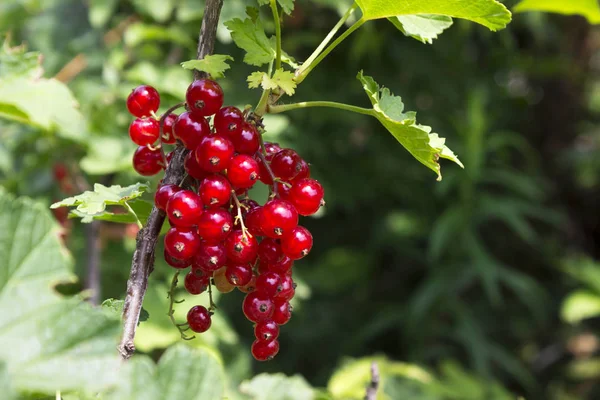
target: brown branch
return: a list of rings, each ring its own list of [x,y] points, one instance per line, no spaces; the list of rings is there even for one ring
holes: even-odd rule
[[[135,351],[134,339],[144,296],[147,288],[148,278],[153,269],[155,256],[155,248],[165,217],[163,212],[154,207],[151,212],[146,225],[138,234],[136,248],[134,252],[123,312],[123,333],[118,349],[121,355],[125,360],[131,357]],[[200,34],[198,50],[198,59],[202,58],[213,51],[219,17],[223,0],[207,0],[205,7]],[[184,159],[188,152],[185,148],[179,145],[174,151],[173,157],[167,168],[163,182],[167,184],[178,184],[185,178]],[[195,71],[195,79],[203,78],[205,74]]]
[[[371,365],[371,380],[368,386],[366,391],[365,400],[376,400],[377,396],[377,392],[379,387],[380,377],[379,370],[376,362],[374,360]]]

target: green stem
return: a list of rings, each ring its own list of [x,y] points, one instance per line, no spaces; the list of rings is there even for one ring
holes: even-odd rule
[[[125,207],[128,211],[129,213],[135,217],[138,226],[141,230],[143,227],[143,225],[135,212],[128,203],[129,202],[124,202]]]
[[[268,102],[270,93],[270,90],[263,90],[261,97],[256,107],[254,113],[260,117],[262,117],[267,111]]]
[[[343,33],[320,54],[316,58],[315,60],[309,63],[304,64],[297,70],[295,79],[297,84],[300,84],[315,67],[336,47],[346,38],[352,33],[363,25],[366,21],[365,19],[361,18],[352,25]]]
[[[270,0],[270,5],[273,15],[275,25],[276,43],[276,53],[275,66],[276,70],[281,68],[281,31],[280,20],[277,7],[277,0]]]
[[[320,54],[340,28],[353,13],[358,7],[355,2],[346,12],[332,29],[327,35],[324,39],[304,63],[302,65],[309,65],[315,61],[315,60]],[[303,70],[302,66],[299,70],[300,74]]]
[[[269,112],[274,114],[299,109],[313,107],[324,107],[335,108],[353,112],[366,115],[375,116],[375,111],[372,109],[359,107],[341,103],[328,101],[312,101],[308,102],[302,102],[289,104],[279,105],[274,105],[269,107]]]

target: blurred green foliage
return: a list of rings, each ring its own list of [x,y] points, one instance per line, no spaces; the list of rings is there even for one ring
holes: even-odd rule
[[[438,183],[375,120],[337,110],[315,108],[266,117],[267,139],[296,148],[311,164],[312,174],[325,185],[327,205],[319,215],[306,221],[316,240],[312,253],[295,267],[299,286],[292,320],[282,329],[280,354],[270,364],[254,364],[249,353],[253,330],[240,311],[241,292],[219,297],[212,331],[184,345],[166,316],[171,269],[158,259],[144,305],[150,317],[138,327],[137,349],[158,363],[157,367],[143,356],[130,365],[125,379],[141,385],[118,386],[115,398],[132,398],[147,389],[163,399],[170,377],[181,376],[169,368],[180,359],[200,359],[197,372],[216,361],[205,354],[218,356],[226,372],[227,395],[233,399],[362,399],[372,360],[377,360],[383,378],[379,399],[553,399],[600,398],[599,320],[600,316],[600,233],[599,32],[583,18],[524,12],[505,30],[494,34],[474,24],[458,20],[429,46],[405,37],[387,21],[371,21],[334,51],[296,91],[297,100],[330,100],[369,106],[354,78],[360,68],[396,93],[428,125],[434,126],[464,163],[464,170],[446,161],[443,181]],[[8,193],[31,197],[46,205],[89,188],[86,182],[127,186],[142,180],[134,174],[130,160],[134,147],[126,132],[130,120],[124,101],[131,88],[143,82],[155,86],[163,96],[161,110],[181,100],[191,76],[179,63],[193,58],[204,2],[196,0],[4,0],[0,5],[0,32],[8,36],[0,54],[0,184]],[[298,60],[306,58],[345,10],[350,1],[297,0],[294,13],[283,18],[283,47]],[[101,298],[123,298],[135,239],[123,226],[102,222]],[[246,78],[254,69],[241,63],[244,54],[232,44],[226,27],[220,26],[216,52],[235,57],[222,83],[228,105],[257,104],[258,92],[247,89]],[[63,224],[81,284],[86,280],[86,229],[76,220]],[[244,16],[247,0],[225,0],[221,21]],[[54,177],[58,163],[68,166],[72,187],[59,186]],[[54,101],[21,102],[26,90],[47,91]],[[180,320],[190,304],[207,301],[202,294],[200,301],[189,296],[175,311]],[[23,42],[31,52],[15,47]]]

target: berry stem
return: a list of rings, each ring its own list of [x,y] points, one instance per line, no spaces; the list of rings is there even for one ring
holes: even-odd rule
[[[212,291],[213,280],[212,277],[209,281],[208,287],[209,303],[209,312],[212,313],[217,309],[217,307],[213,300]]]
[[[167,296],[170,300],[169,305],[169,310],[167,314],[174,326],[178,329],[183,340],[191,340],[195,338],[195,336],[186,336],[185,331],[189,329],[183,327],[187,325],[186,323],[179,324],[175,321],[174,314],[174,303],[180,303],[184,301],[177,301],[174,299],[175,291],[177,287],[178,282],[179,270],[174,275],[172,279],[171,284]]]
[[[135,217],[137,225],[141,229],[143,228],[143,224],[142,223],[139,219],[137,215],[128,202],[125,201],[124,204],[129,213]]]
[[[243,237],[246,241],[247,237],[247,229],[244,223],[244,222],[242,214],[242,207],[240,202],[235,193],[235,190],[232,190],[232,196],[237,208],[237,214],[236,218],[240,223],[241,228]]]
[[[267,111],[271,90],[270,89],[268,90],[263,90],[262,94],[256,107],[255,108],[254,114],[259,115],[257,116],[262,117]]]
[[[366,115],[376,116],[375,110],[368,108],[364,108],[336,102],[328,101],[310,101],[308,102],[302,102],[289,104],[277,105],[272,105],[268,107],[268,112],[273,114],[280,113],[297,109],[307,108],[312,107],[322,107],[335,108],[353,112]]]
[[[273,15],[275,25],[276,43],[276,49],[275,68],[276,70],[281,68],[281,31],[280,20],[278,11],[277,6],[277,0],[270,0],[270,5]]]

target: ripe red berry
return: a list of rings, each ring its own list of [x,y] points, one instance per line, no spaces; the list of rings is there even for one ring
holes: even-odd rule
[[[199,268],[207,272],[212,272],[217,270],[224,266],[227,260],[226,253],[223,243],[216,243],[202,242],[194,258],[194,266]]]
[[[217,113],[223,104],[223,93],[222,89],[218,83],[209,79],[200,79],[193,82],[188,88],[186,94],[186,101],[191,112],[202,117],[206,117]]]
[[[313,244],[313,238],[309,230],[302,226],[298,226],[293,229],[281,239],[281,248],[284,254],[293,260],[301,259],[309,253]]]
[[[253,186],[259,178],[258,174],[259,170],[258,163],[251,156],[244,154],[240,154],[233,157],[227,171],[227,177],[233,186],[237,188],[249,188]]]
[[[259,322],[272,317],[273,311],[273,301],[264,295],[254,291],[255,292],[248,293],[244,299],[242,306],[242,309],[247,319],[253,322]]]
[[[277,354],[279,350],[279,344],[278,340],[264,341],[258,339],[253,342],[251,348],[251,352],[254,358],[258,361],[268,361],[274,358]]]
[[[256,282],[256,291],[261,293],[269,298],[273,298],[277,293],[283,289],[281,285],[282,280],[280,275],[276,273],[271,271],[267,271],[267,272],[258,276]]]
[[[249,264],[232,264],[227,266],[225,273],[226,278],[232,285],[237,286],[244,286],[248,284],[251,280],[253,275],[252,268]]]
[[[306,179],[301,179],[295,182],[290,190],[288,199],[294,206],[300,215],[306,216],[311,215],[318,211],[318,210],[323,203],[324,192],[323,188],[319,182],[310,178],[304,178]]]
[[[299,171],[297,175],[290,182],[294,183],[301,179],[309,178],[310,176],[310,167],[308,163],[303,159],[300,159],[300,161],[298,167]]]
[[[292,308],[288,301],[283,299],[275,298],[274,301],[274,311],[272,316],[272,320],[279,325],[284,325],[290,320],[292,312]]]
[[[239,286],[238,289],[239,290],[244,293],[246,293],[246,294],[254,291],[256,286],[256,275],[252,275],[251,279],[247,284],[243,286]]]
[[[228,136],[234,145],[236,152],[244,154],[253,155],[259,150],[260,144],[260,135],[257,130],[255,126],[249,123],[243,123],[241,129],[236,131],[232,131]]]
[[[274,185],[277,189],[277,192],[280,199],[285,200],[289,200],[289,196],[291,188],[290,184],[286,182],[275,182]]]
[[[228,259],[235,263],[253,263],[256,259],[258,251],[258,243],[255,237],[249,233],[244,236],[242,230],[234,230],[225,240],[225,247]]]
[[[173,127],[173,132],[175,137],[180,140],[187,149],[194,150],[201,143],[203,139],[211,133],[210,126],[204,117],[198,116],[188,112],[183,112],[177,119]]]
[[[159,186],[159,187],[155,194],[155,204],[157,208],[163,211],[166,211],[167,204],[170,198],[176,193],[182,190],[182,188],[176,185],[172,184],[167,184]]]
[[[152,118],[137,118],[130,124],[129,129],[129,134],[132,141],[138,145],[142,146],[151,145],[156,142],[159,138],[159,134],[160,130],[159,126],[159,122]]]
[[[274,297],[282,299],[289,301],[294,297],[295,293],[295,284],[291,276],[286,274],[287,275],[280,275],[281,281],[280,287],[282,287]]]
[[[178,114],[171,113],[164,119],[162,136],[161,138],[163,143],[168,144],[176,144],[176,138],[174,134],[174,124],[178,118]]]
[[[173,227],[166,233],[164,240],[165,248],[166,252],[173,257],[181,260],[190,259],[195,255],[199,248],[201,243],[200,238],[196,232],[195,228],[181,227]]]
[[[151,149],[146,146],[139,146],[134,153],[133,158],[133,166],[137,173],[144,176],[150,176],[158,173],[165,167],[160,149]]]
[[[191,330],[195,332],[200,333],[207,331],[211,325],[211,315],[207,309],[204,306],[198,305],[190,309],[187,315],[187,321]]]
[[[266,160],[271,161],[274,155],[283,149],[278,145],[280,144],[269,142],[264,142],[265,149],[266,153]]]
[[[275,239],[269,238],[265,238],[259,243],[258,255],[262,261],[263,260],[269,263],[274,263],[280,260],[284,255],[281,249],[281,244]]]
[[[210,283],[210,278],[207,274],[203,274],[201,270],[197,269],[195,270],[193,269],[187,273],[184,280],[184,286],[189,293],[193,295],[197,295],[202,293],[207,290],[208,286]]]
[[[273,238],[278,238],[283,236],[292,230],[298,223],[298,214],[294,206],[288,201],[277,199],[269,200],[262,208],[261,223],[261,228],[264,235]]]
[[[270,263],[268,264],[269,270],[280,274],[281,275],[285,275],[289,273],[290,272],[293,265],[293,260],[290,258],[284,255],[280,260],[274,263]]]
[[[177,269],[184,269],[188,267],[189,267],[192,262],[192,260],[191,259],[183,260],[178,259],[172,256],[167,252],[165,247],[163,254],[164,258],[168,265],[169,265]]]
[[[302,169],[301,157],[292,149],[284,149],[273,156],[270,165],[275,176],[285,181],[289,181],[295,177]]]
[[[195,151],[195,156],[198,163],[204,170],[216,173],[228,168],[234,153],[234,147],[230,140],[220,135],[212,135],[203,139],[202,141]]]
[[[185,155],[184,166],[185,170],[188,175],[200,181],[204,179],[208,174],[205,170],[201,168],[196,159],[193,151]]]
[[[237,108],[232,106],[228,106],[222,108],[215,114],[213,123],[216,133],[225,137],[230,137],[230,135],[238,133],[241,129],[244,121],[243,113]]]
[[[200,185],[199,190],[199,194],[203,203],[208,207],[214,208],[224,206],[229,202],[232,188],[230,183],[223,175],[211,175],[205,178]]]
[[[248,211],[244,219],[246,227],[251,234],[255,236],[264,236],[262,229],[262,211],[263,207],[258,206],[258,207],[252,209]]]
[[[127,99],[127,108],[131,114],[139,118],[151,116],[152,113],[158,110],[160,103],[160,97],[157,91],[153,87],[146,85],[142,85],[135,88],[129,95]]]
[[[233,227],[233,219],[230,213],[226,210],[222,208],[215,209],[207,209],[200,217],[197,224],[198,226],[198,233],[204,240],[210,243],[215,243],[224,240],[230,233]],[[227,251],[227,246],[225,246],[225,247]]]
[[[171,224],[175,226],[186,227],[190,227],[197,224],[200,217],[203,211],[203,206],[199,196],[190,190],[182,190],[172,195],[168,202],[166,209],[167,215]]]
[[[278,338],[279,332],[279,327],[277,323],[270,319],[267,319],[256,324],[254,328],[254,333],[256,338],[260,341],[270,341]]]

